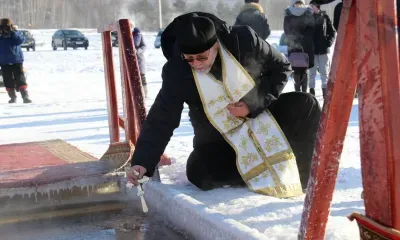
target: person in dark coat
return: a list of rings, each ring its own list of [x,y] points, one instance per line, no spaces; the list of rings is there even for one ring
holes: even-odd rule
[[[240,13],[239,14],[236,19],[235,26],[240,25],[245,25],[251,27],[259,36],[261,38],[265,40],[269,37],[270,33],[271,33],[267,18],[264,12],[263,7],[259,4],[259,0],[245,0],[245,4]]]
[[[315,22],[314,41],[314,66],[310,70],[310,80],[309,85],[311,94],[315,96],[315,82],[317,71],[318,70],[321,77],[323,97],[325,98],[326,94],[326,90],[328,77],[330,69],[330,60],[328,55],[335,38],[336,32],[333,27],[332,22],[328,15],[325,11],[321,11],[320,7],[321,6],[314,1],[311,1],[310,4],[314,11]]]
[[[0,66],[2,70],[4,85],[10,98],[9,103],[15,103],[17,98],[16,91],[20,91],[24,103],[31,103],[28,93],[27,89],[28,85],[27,85],[24,73],[23,66],[24,58],[23,53],[21,49],[21,45],[24,41],[24,37],[22,33],[18,32],[16,28],[12,23],[10,19],[6,18],[0,20]]]
[[[218,81],[223,81],[223,71],[216,41],[218,39],[254,80],[257,85],[241,101],[228,107],[229,112],[236,117],[256,118],[262,112],[268,109],[281,127],[295,154],[303,189],[307,186],[317,129],[321,111],[318,101],[311,94],[294,92],[281,94],[288,80],[291,70],[290,64],[284,56],[261,38],[249,26],[236,26],[229,29],[225,23],[212,14],[196,12],[182,15],[176,18],[163,32],[161,41],[163,53],[168,61],[164,66],[162,72],[163,83],[143,125],[131,162],[132,167],[127,174],[129,181],[136,185],[138,180],[145,175],[151,177],[175,129],[179,126],[182,112],[185,102],[189,107],[189,115],[191,123],[194,129],[193,150],[188,159],[186,171],[188,180],[202,190],[207,190],[226,184],[244,184],[236,166],[235,152],[220,133],[207,118],[195,80],[193,70],[210,74]],[[183,25],[190,23],[199,18],[212,23],[206,26],[198,25],[192,25],[196,30],[184,30]],[[187,34],[196,41],[187,41]],[[210,32],[204,33],[204,28],[211,29]]]
[[[343,1],[342,1],[336,5],[334,9],[334,20],[333,25],[336,31],[338,31],[339,27],[340,19],[343,5]]]
[[[135,24],[131,22],[131,26],[133,27],[133,33],[132,31],[135,48],[137,52],[137,56],[140,74],[143,88],[144,88],[145,96],[147,96],[147,84],[145,72],[145,58],[144,54],[146,49],[146,46],[143,35],[141,33],[140,29],[134,25]]]
[[[306,5],[304,0],[301,1],[297,0],[291,0],[291,5],[285,10],[284,27],[284,33],[285,31],[288,47],[288,54],[290,59],[291,53],[296,52],[305,52],[308,56],[308,68],[298,67],[292,66],[294,71],[293,76],[295,84],[295,90],[298,91],[307,92],[308,80],[308,69],[314,67],[314,33],[315,21],[313,15],[313,10],[310,6]]]

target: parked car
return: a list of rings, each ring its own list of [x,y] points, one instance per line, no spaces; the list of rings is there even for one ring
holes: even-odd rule
[[[161,29],[158,33],[155,40],[154,45],[155,48],[160,48],[161,46],[161,36],[164,30],[165,29]]]
[[[66,51],[68,47],[72,47],[73,49],[82,48],[88,49],[89,43],[88,39],[78,30],[72,29],[61,29],[56,31],[52,37],[52,43],[51,43],[53,50],[57,50],[58,47],[62,47]]]
[[[280,38],[279,44],[275,43],[272,44],[272,46],[276,48],[276,49],[287,57],[288,57],[288,49],[286,37],[285,33],[283,33]]]
[[[26,48],[29,52],[31,48],[34,52],[35,51],[36,43],[32,33],[28,30],[23,29],[19,30],[18,31],[22,33],[22,34],[25,38],[24,42],[22,43],[21,48]]]

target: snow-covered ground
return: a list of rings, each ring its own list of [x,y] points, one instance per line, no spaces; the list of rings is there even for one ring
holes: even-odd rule
[[[8,105],[8,96],[4,91],[0,91],[0,144],[46,140],[60,138],[97,157],[101,156],[108,147],[109,140],[102,53],[100,35],[94,30],[83,30],[91,42],[88,50],[63,50],[53,51],[50,46],[53,30],[34,30],[37,41],[44,42],[43,46],[38,47],[36,52],[25,52],[25,65],[28,72],[29,89],[33,104],[24,105],[19,97],[18,104]],[[180,125],[167,148],[166,153],[176,159],[173,165],[161,168],[163,183],[203,203],[211,209],[263,233],[270,239],[296,239],[302,213],[304,196],[292,199],[278,199],[255,194],[244,188],[235,189],[231,188],[220,189],[204,192],[198,190],[188,182],[185,172],[186,159],[192,150],[193,131],[188,118],[188,108],[184,109]],[[362,188],[360,168],[358,113],[358,103],[355,99],[347,133],[329,221],[327,229],[326,239],[358,239],[358,229],[356,223],[349,222],[346,216],[355,211],[363,213],[364,207],[361,195]],[[147,78],[149,83],[149,97],[146,103],[149,109],[161,85],[161,70],[165,60],[160,49],[155,49],[153,45],[156,33],[145,33],[145,38],[148,48],[146,55]],[[115,50],[115,69],[119,79],[119,64],[117,52]],[[273,32],[270,42],[277,42],[281,32]],[[322,105],[322,99],[319,80],[317,80],[317,95]],[[284,91],[293,91],[293,85],[290,81]],[[122,111],[122,103],[119,110]]]

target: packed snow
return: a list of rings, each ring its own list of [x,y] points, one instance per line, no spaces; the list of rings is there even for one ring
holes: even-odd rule
[[[51,37],[55,30],[33,30],[36,40],[42,43],[35,52],[25,52],[25,65],[27,72],[30,96],[34,103],[23,105],[20,97],[17,104],[8,104],[8,97],[3,89],[0,93],[0,144],[38,141],[59,138],[99,158],[108,147],[109,139],[103,60],[100,35],[91,29],[83,29],[84,34],[89,38],[90,45],[88,50],[74,49],[52,51]],[[193,132],[188,115],[188,108],[183,111],[180,127],[174,131],[174,135],[165,152],[176,159],[171,166],[162,167],[161,172],[162,182],[175,190],[183,193],[205,204],[210,209],[265,234],[270,239],[296,239],[300,223],[304,196],[291,199],[278,199],[254,193],[245,188],[225,188],[202,192],[188,182],[185,172],[186,160],[192,149]],[[346,217],[353,212],[364,212],[364,205],[361,198],[362,182],[360,170],[358,103],[355,99],[346,137],[326,234],[326,239],[355,239],[359,237],[356,222],[350,222]],[[147,45],[146,62],[149,96],[146,102],[148,110],[153,102],[161,86],[161,70],[165,60],[160,49],[155,49],[153,45],[157,33],[144,33]],[[117,79],[120,79],[118,51],[114,47],[114,60]],[[281,31],[274,31],[268,42],[279,42]],[[317,80],[317,94],[322,106],[322,94],[319,80]],[[291,80],[285,89],[285,93],[294,90]],[[119,96],[119,109],[122,114],[122,104]]]

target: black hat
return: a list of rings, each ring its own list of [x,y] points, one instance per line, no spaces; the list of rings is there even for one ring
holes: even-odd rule
[[[320,9],[320,5],[317,1],[313,0],[311,1],[310,2],[310,6],[311,4],[314,5],[319,9]]]
[[[179,28],[180,32],[178,38],[178,42],[180,47],[180,51],[185,54],[198,54],[204,52],[212,47],[216,43],[217,37],[215,27],[213,21],[206,17],[202,17],[195,14],[193,14],[181,19]]]

